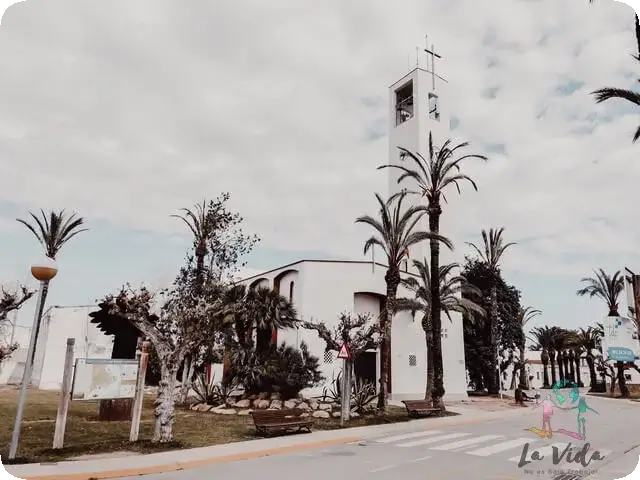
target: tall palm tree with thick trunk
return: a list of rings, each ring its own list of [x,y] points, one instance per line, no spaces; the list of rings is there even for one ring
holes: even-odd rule
[[[498,393],[500,388],[500,383],[499,374],[497,369],[498,355],[498,350],[499,324],[497,283],[500,273],[500,262],[506,250],[511,246],[515,245],[515,242],[505,243],[502,236],[504,231],[503,227],[496,229],[490,228],[488,232],[483,229],[481,233],[484,245],[482,249],[471,242],[467,242],[477,253],[481,261],[487,265],[493,275],[490,291],[490,309],[488,317],[490,324],[490,330],[491,350],[494,375],[493,374],[494,382],[488,387],[491,389],[490,393]]]
[[[608,316],[619,317],[619,296],[624,290],[624,277],[621,271],[617,271],[610,275],[601,268],[594,272],[594,276],[582,278],[581,282],[587,284],[576,292],[578,296],[586,296],[599,298],[604,302],[608,310]],[[629,392],[626,383],[624,372],[625,364],[622,362],[617,362],[617,376],[621,395],[625,398],[629,396]]]
[[[640,93],[632,90],[610,87],[605,87],[592,92],[595,97],[597,103],[601,103],[608,100],[616,98],[624,100],[640,107]],[[638,54],[633,57],[640,62],[640,20],[636,12],[635,17],[635,34]],[[633,138],[634,144],[640,137],[640,125],[635,132]],[[595,0],[589,0],[589,4],[594,3]]]
[[[409,277],[402,280],[402,284],[409,290],[414,293],[414,298],[404,298],[398,299],[396,304],[397,310],[409,310],[413,312],[420,312],[422,316],[422,326],[424,331],[427,350],[427,376],[425,396],[425,400],[431,399],[433,390],[435,372],[433,354],[433,324],[431,316],[431,273],[429,264],[426,258],[422,261],[414,260],[413,265],[417,273],[417,277]],[[471,299],[460,296],[463,291],[467,294],[471,293],[477,297],[481,297],[481,291],[474,286],[467,282],[466,278],[460,275],[452,275],[454,269],[460,268],[457,263],[441,265],[439,274],[440,282],[440,294],[442,310],[451,322],[451,312],[458,312],[464,314],[478,313],[481,317],[486,314],[485,309]]]
[[[446,202],[445,191],[454,187],[460,193],[462,183],[467,182],[477,191],[477,186],[473,179],[463,173],[461,169],[464,161],[470,159],[478,159],[487,162],[487,157],[477,154],[459,154],[469,146],[468,141],[455,145],[448,138],[438,150],[434,145],[431,131],[428,143],[428,159],[417,152],[412,152],[405,148],[399,147],[401,159],[411,162],[413,169],[403,165],[384,165],[378,168],[395,168],[402,172],[398,179],[398,184],[406,180],[415,184],[416,190],[406,190],[410,194],[414,194],[426,198],[429,224],[429,231],[435,235],[430,241],[430,273],[433,280],[431,287],[432,303],[431,307],[432,315],[434,343],[433,347],[434,353],[435,374],[432,400],[434,408],[444,408],[443,397],[445,392],[443,367],[441,333],[442,328],[441,315],[442,309],[439,288],[440,242],[436,239],[440,231],[440,218],[442,214],[442,201]]]
[[[406,208],[402,207],[407,194],[395,195],[386,201],[377,193],[376,198],[380,208],[378,219],[367,215],[356,218],[356,223],[361,223],[371,226],[376,233],[365,242],[364,253],[375,247],[382,249],[387,261],[387,270],[385,274],[386,290],[386,300],[380,316],[380,327],[383,338],[381,346],[380,369],[380,389],[377,408],[379,413],[386,414],[388,402],[388,373],[391,367],[391,323],[396,310],[396,301],[397,289],[401,282],[401,264],[409,248],[425,240],[433,240],[453,249],[451,241],[436,233],[419,231],[417,227],[419,222],[426,212],[426,207],[413,205]]]
[[[520,308],[516,321],[520,328],[519,350],[520,360],[519,383],[519,389],[526,389],[528,386],[528,382],[526,377],[525,364],[526,364],[525,357],[525,348],[526,340],[525,327],[529,322],[542,313],[541,311],[528,306],[529,307]]]

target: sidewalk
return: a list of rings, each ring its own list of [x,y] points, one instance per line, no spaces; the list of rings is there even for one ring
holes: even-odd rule
[[[627,477],[636,470],[640,473],[640,447],[637,447],[622,456],[614,459],[609,463],[604,466],[596,473],[590,476],[586,476],[587,480],[616,480],[623,479]],[[637,474],[632,477],[637,479]]]
[[[82,480],[115,478],[180,470],[214,464],[287,453],[313,448],[318,448],[362,441],[399,432],[415,431],[481,422],[504,417],[508,415],[522,415],[522,411],[518,409],[494,412],[479,411],[466,406],[456,405],[448,408],[459,416],[416,420],[410,422],[333,430],[247,441],[214,446],[124,457],[71,461],[43,464],[6,465],[7,473],[23,479],[32,480]]]

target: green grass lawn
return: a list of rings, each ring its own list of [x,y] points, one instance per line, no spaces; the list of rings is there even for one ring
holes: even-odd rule
[[[17,459],[19,463],[56,461],[82,455],[120,451],[152,452],[180,448],[199,447],[248,440],[257,439],[251,416],[217,415],[192,411],[181,407],[176,408],[173,432],[175,441],[170,444],[154,445],[150,441],[153,431],[153,399],[150,395],[145,400],[138,442],[132,443],[128,442],[130,427],[130,421],[106,422],[98,421],[99,401],[73,401],[70,405],[65,436],[65,449],[51,450],[58,403],[58,392],[29,390],[28,394]],[[2,388],[0,392],[0,455],[6,460],[17,406],[18,388]],[[380,418],[367,416],[353,419],[348,423],[350,427],[409,421],[405,408],[390,406],[388,417]],[[314,430],[340,429],[339,419],[315,419]]]

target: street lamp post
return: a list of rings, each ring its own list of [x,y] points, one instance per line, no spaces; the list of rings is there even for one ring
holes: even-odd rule
[[[49,281],[55,277],[58,271],[56,261],[46,256],[42,261],[35,264],[31,267],[31,272],[34,278],[40,282],[40,286],[27,355],[24,368],[19,399],[8,458],[13,459],[15,458],[17,451],[26,395],[31,379],[43,309]]]

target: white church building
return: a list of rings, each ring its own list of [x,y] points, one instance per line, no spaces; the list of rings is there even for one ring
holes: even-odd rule
[[[377,317],[385,301],[385,265],[366,261],[303,260],[264,272],[238,282],[251,287],[268,287],[289,298],[303,319],[309,321],[322,321],[330,328],[336,325],[340,312],[369,313]],[[449,116],[441,109],[440,98],[446,96],[447,81],[434,72],[432,55],[431,69],[415,68],[389,87],[389,163],[397,164],[401,161],[398,145],[428,157],[428,140],[430,131],[437,146],[449,137]],[[394,400],[423,398],[426,386],[426,345],[419,312],[415,317],[409,312],[399,312],[392,320],[391,362],[389,392]],[[452,314],[452,323],[443,315],[442,331],[445,395],[446,401],[467,399],[467,389],[462,320],[461,314]],[[314,330],[297,329],[278,332],[277,341],[297,346],[303,339],[321,360],[324,375],[329,383],[342,369],[341,362],[335,358],[336,354],[324,353],[325,346]],[[355,365],[356,374],[378,385],[379,373],[379,351],[366,353]],[[380,172],[388,176],[388,192],[391,196],[404,186],[397,183],[399,171],[395,169],[385,169]],[[409,249],[410,259],[429,258],[428,241]],[[441,261],[448,263],[452,261],[446,248],[441,248]],[[397,297],[410,297],[411,293],[401,286]],[[419,229],[428,230],[426,217]],[[405,201],[422,202],[420,198],[414,197]],[[412,268],[410,261],[406,275],[411,274]],[[315,393],[320,393],[324,385],[317,388]]]

